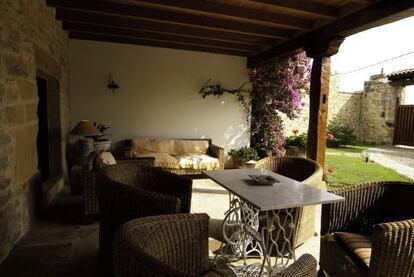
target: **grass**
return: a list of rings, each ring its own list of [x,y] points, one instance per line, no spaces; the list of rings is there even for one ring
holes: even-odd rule
[[[326,152],[329,153],[361,153],[362,155],[362,152],[372,146],[373,145],[351,145],[349,146],[337,148],[327,148]]]
[[[365,145],[361,145],[357,146],[352,146],[340,148],[327,148],[326,165],[327,170],[332,165],[335,169],[335,173],[328,173],[327,180],[328,188],[331,189],[337,187],[356,184],[364,182],[381,181],[403,181],[414,182],[411,179],[379,164],[372,162],[366,163],[364,158],[362,152],[370,146]],[[350,156],[349,153],[353,153]]]

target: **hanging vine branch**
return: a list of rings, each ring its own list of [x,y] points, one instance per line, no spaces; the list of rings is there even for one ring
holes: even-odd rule
[[[250,121],[250,113],[251,109],[250,98],[251,90],[244,87],[249,83],[247,82],[243,83],[239,88],[235,89],[229,89],[223,88],[220,84],[214,83],[213,84],[210,78],[203,86],[199,91],[203,99],[209,96],[216,96],[220,98],[226,93],[234,95],[237,97],[237,101],[241,103],[245,112],[245,118],[248,125]]]

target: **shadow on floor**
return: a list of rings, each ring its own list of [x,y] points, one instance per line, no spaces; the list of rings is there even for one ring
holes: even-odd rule
[[[38,277],[57,277],[64,276],[91,277],[95,276],[98,248],[98,236],[99,226],[97,222],[90,219],[86,222],[82,212],[82,198],[78,196],[71,196],[66,188],[56,199],[44,214],[42,218],[34,224],[30,230],[16,245],[8,257],[0,267],[0,276],[9,277],[35,276]]]

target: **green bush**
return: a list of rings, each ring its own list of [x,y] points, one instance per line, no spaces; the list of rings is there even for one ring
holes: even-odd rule
[[[231,151],[229,153],[230,155],[238,157],[238,159],[242,162],[246,162],[251,160],[255,160],[255,161],[259,159],[259,156],[257,150],[254,148],[249,147],[245,146],[237,150],[235,149],[231,149]]]
[[[289,146],[293,146],[297,147],[302,150],[304,150],[306,149],[307,141],[307,134],[305,133],[301,133],[303,134],[296,135],[292,135],[286,138],[285,145],[284,143],[285,148],[288,148]]]
[[[356,136],[353,129],[339,124],[338,122],[334,121],[328,125],[327,132],[327,146],[330,147],[340,147],[346,145],[354,145],[356,142]],[[330,139],[330,135],[333,135],[333,139]]]

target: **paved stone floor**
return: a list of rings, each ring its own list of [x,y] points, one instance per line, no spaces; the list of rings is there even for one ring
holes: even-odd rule
[[[82,214],[82,198],[78,196],[71,196],[66,189],[56,200],[41,220],[34,225],[25,237],[21,239],[0,267],[0,277],[21,277],[25,276],[38,277],[91,277],[95,276],[98,248],[98,233],[99,227],[96,221],[85,224]],[[210,233],[212,237],[221,236],[220,223],[228,206],[228,195],[225,190],[210,180],[194,180],[191,212],[205,212],[209,214],[211,219]],[[304,245],[296,250],[297,258],[304,253],[310,253],[318,258],[319,244],[319,237],[315,236],[307,241]],[[212,255],[220,244],[215,240],[210,238],[210,254]],[[321,224],[317,218],[315,224]]]
[[[370,159],[384,166],[392,169],[403,175],[404,175],[414,180],[414,147],[398,146],[387,145],[385,146],[378,146],[367,149],[365,152],[369,153]]]
[[[99,227],[97,221],[89,224],[84,224],[81,215],[82,214],[81,197],[76,196],[72,196],[65,190],[56,200],[42,219],[35,223],[26,236],[22,238],[11,252],[9,256],[0,267],[0,277],[21,277],[25,276],[42,277],[58,277],[62,276],[75,277],[84,277],[94,276],[96,267],[98,247],[98,231]]]

